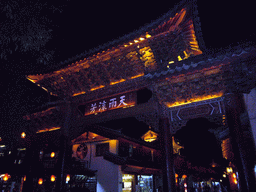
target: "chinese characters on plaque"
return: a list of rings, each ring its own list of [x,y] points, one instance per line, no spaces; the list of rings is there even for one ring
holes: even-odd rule
[[[89,103],[85,105],[85,110],[84,115],[88,115],[95,114],[108,111],[111,110],[120,108],[124,108],[134,106],[136,103],[136,99],[135,94],[133,91],[132,93],[128,93],[104,99],[99,100]]]

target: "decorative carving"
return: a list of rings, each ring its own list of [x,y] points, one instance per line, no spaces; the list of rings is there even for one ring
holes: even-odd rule
[[[159,131],[159,117],[158,112],[154,111],[155,112],[152,112],[144,114],[139,115],[135,117],[137,120],[142,121],[151,127],[152,129],[153,130],[157,132]]]
[[[212,67],[208,69],[204,69],[198,72],[195,72],[191,74],[184,74],[177,76],[168,77],[163,81],[156,82],[154,87],[155,91],[160,103],[166,105],[167,107],[171,107],[180,105],[188,103],[191,103],[202,100],[214,98],[222,96],[224,91],[224,84],[222,80],[222,73],[221,66],[215,66],[217,67]]]
[[[172,133],[174,133],[182,127],[186,125],[187,121],[190,119],[201,117],[206,117],[212,120],[210,121],[215,123],[220,126],[223,126],[223,121],[222,116],[225,110],[224,109],[223,97],[215,99],[209,100],[193,103],[177,107],[169,108],[163,107],[163,114],[164,116],[169,118],[170,122],[170,128]]]
[[[223,97],[214,99],[210,100],[207,100],[199,102],[197,102],[181,106],[171,108],[167,109],[169,110],[169,116],[171,121],[177,121],[186,119],[190,119],[194,118],[199,117],[210,115],[218,114],[222,114],[224,110],[223,98],[221,98]]]
[[[252,89],[256,87],[256,75],[255,77],[256,69],[255,62],[252,61],[256,59],[254,58],[250,58],[250,57],[245,60],[239,59],[240,60],[234,62],[229,66],[229,70],[226,71],[226,74],[229,74],[225,76],[225,85],[228,92],[239,93],[237,92],[244,93],[249,93]]]

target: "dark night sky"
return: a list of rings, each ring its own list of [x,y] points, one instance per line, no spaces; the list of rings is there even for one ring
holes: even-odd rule
[[[141,2],[137,1],[122,2],[110,1],[99,2],[95,1],[88,3],[83,3],[83,1],[73,0],[68,7],[65,14],[62,15],[59,22],[61,26],[60,31],[58,34],[59,41],[59,45],[62,49],[63,56],[63,60],[81,53],[118,38],[135,30],[157,19],[174,7],[175,3],[179,2],[178,0],[168,1],[145,1]],[[256,18],[252,3],[248,3],[241,1],[222,1],[218,0],[214,1],[210,1],[198,0],[198,9],[202,27],[203,38],[207,48],[212,49],[226,47],[232,44],[236,46],[237,42],[252,40],[255,36],[255,31],[253,23],[254,18]]]

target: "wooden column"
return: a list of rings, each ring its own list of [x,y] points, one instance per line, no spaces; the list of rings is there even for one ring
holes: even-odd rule
[[[174,192],[176,192],[175,177],[174,158],[173,151],[172,136],[170,132],[170,126],[168,118],[163,118],[161,119],[160,120],[160,127],[159,125],[160,133],[160,140],[162,151],[162,155],[163,159],[162,162],[164,162],[162,170],[163,170],[163,191]]]
[[[235,163],[238,169],[239,177],[239,181],[240,191],[246,192],[250,192],[255,191],[256,187],[255,174],[254,176],[255,154],[255,148],[253,142],[251,130],[248,115],[244,104],[243,95],[239,94],[230,93],[225,95],[225,107],[228,125],[235,157]]]
[[[67,173],[65,171],[67,160],[68,156],[69,158],[70,146],[69,132],[71,121],[71,117],[72,113],[71,104],[67,102],[68,103],[63,104],[60,108],[64,114],[63,115],[63,123],[61,129],[60,143],[60,147],[57,165],[57,172],[56,187],[55,191],[58,192],[62,192],[66,191],[65,184],[66,186],[66,175]]]

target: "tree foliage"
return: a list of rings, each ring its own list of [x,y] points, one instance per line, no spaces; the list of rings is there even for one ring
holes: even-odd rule
[[[1,68],[7,69],[9,70],[23,72],[31,70],[31,66],[33,68],[53,62],[55,52],[54,47],[47,46],[53,37],[53,32],[58,26],[55,21],[59,14],[62,13],[65,7],[65,1],[29,0],[4,0],[0,2],[0,25],[1,23],[0,32],[0,50]]]
[[[24,128],[23,116],[33,108],[40,106],[46,100],[45,95],[30,84],[25,78],[25,75],[39,71],[47,65],[53,64],[57,48],[54,42],[54,32],[59,30],[58,20],[67,6],[68,0],[61,1],[59,0],[54,1],[44,0],[1,0],[0,3],[0,91],[1,89],[0,98],[0,136],[4,142],[16,143],[20,137],[20,133]]]

